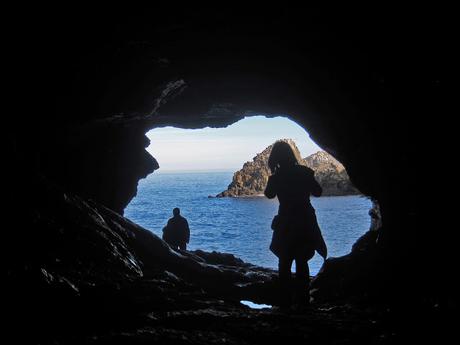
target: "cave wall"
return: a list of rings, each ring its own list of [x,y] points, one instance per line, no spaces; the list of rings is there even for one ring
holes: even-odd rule
[[[195,10],[179,9],[154,12],[155,16],[85,16],[84,24],[80,18],[61,17],[56,21],[44,21],[38,33],[28,33],[29,50],[43,52],[30,63],[34,72],[28,79],[40,80],[40,88],[54,99],[36,116],[19,117],[14,123],[13,135],[16,176],[40,174],[67,190],[102,203],[120,213],[135,194],[138,180],[159,167],[158,163],[144,151],[148,144],[144,134],[155,126],[170,125],[191,128],[228,125],[250,114],[287,115],[306,129],[315,141],[345,165],[352,181],[361,191],[379,201],[384,225],[379,241],[389,254],[388,264],[426,251],[430,237],[423,235],[416,245],[412,240],[417,225],[420,175],[416,168],[420,155],[421,134],[425,124],[419,119],[437,112],[441,97],[441,77],[439,73],[441,42],[433,29],[411,11],[370,11],[364,16],[352,9],[331,8],[326,11],[310,8],[301,10],[266,6],[262,9]],[[440,262],[430,262],[423,269],[434,269]],[[424,14],[436,21],[436,12]],[[414,275],[422,274],[417,267]]]

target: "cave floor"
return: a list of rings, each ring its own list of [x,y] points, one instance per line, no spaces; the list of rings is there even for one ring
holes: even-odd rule
[[[388,314],[384,308],[347,302],[330,304],[326,303],[313,303],[307,310],[283,312],[276,308],[254,309],[240,303],[239,299],[222,297],[198,286],[184,282],[169,274],[163,272],[117,288],[112,291],[103,289],[102,293],[86,298],[85,304],[79,303],[80,309],[78,313],[74,310],[68,321],[57,315],[56,323],[48,330],[53,344],[89,344],[93,345],[106,344],[267,344],[283,342],[318,344],[390,344],[395,335],[393,329],[388,321]]]
[[[284,342],[303,342],[313,344],[387,344],[393,335],[383,325],[381,315],[374,310],[368,310],[349,305],[318,305],[301,312],[281,312],[275,309],[254,309],[235,303],[230,303],[219,300],[209,301],[201,301],[202,306],[198,308],[176,308],[172,305],[171,311],[149,312],[138,315],[126,326],[116,330],[112,329],[103,334],[95,334],[84,339],[84,344],[245,344],[264,344]]]

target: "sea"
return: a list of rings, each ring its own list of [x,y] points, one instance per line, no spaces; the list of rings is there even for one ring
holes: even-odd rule
[[[215,198],[214,196],[227,188],[232,179],[233,172],[155,172],[139,182],[137,195],[125,209],[125,216],[140,225],[161,237],[163,228],[172,214],[173,208],[180,207],[182,216],[188,219],[191,235],[188,250],[214,251],[233,254],[246,262],[265,267],[277,269],[278,258],[269,250],[272,233],[271,222],[278,209],[278,199],[270,200],[262,196],[237,198]],[[371,201],[366,197],[354,195],[352,196],[312,197],[311,202],[316,211],[317,219],[327,246],[329,257],[337,257],[349,253],[354,242],[370,228],[370,217],[368,213],[371,207]],[[324,260],[316,253],[309,262],[310,272],[314,276],[320,269]]]

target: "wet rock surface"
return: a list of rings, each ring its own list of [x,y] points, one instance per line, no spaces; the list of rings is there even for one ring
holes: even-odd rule
[[[389,332],[382,329],[382,314],[375,310],[361,310],[349,305],[335,306],[322,305],[300,313],[284,313],[274,310],[255,310],[219,301],[215,301],[207,306],[186,310],[182,309],[172,309],[168,311],[146,313],[139,318],[138,328],[127,328],[121,331],[113,331],[100,335],[94,335],[83,340],[84,344],[132,344],[156,342],[166,344],[267,344],[275,342],[307,342],[315,344],[354,344],[369,343],[380,344],[389,343],[389,339],[393,337]]]

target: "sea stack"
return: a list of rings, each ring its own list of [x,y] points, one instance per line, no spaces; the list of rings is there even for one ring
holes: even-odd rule
[[[323,189],[323,196],[355,195],[360,193],[352,184],[343,165],[325,151],[319,151],[303,159],[298,148],[292,139],[280,139],[290,144],[297,158],[301,164],[309,167],[315,171],[315,177]],[[253,160],[245,163],[241,169],[234,173],[233,179],[226,190],[215,196],[217,197],[247,197],[263,195],[266,184],[271,173],[268,167],[267,162],[273,146],[272,144],[256,155]]]

